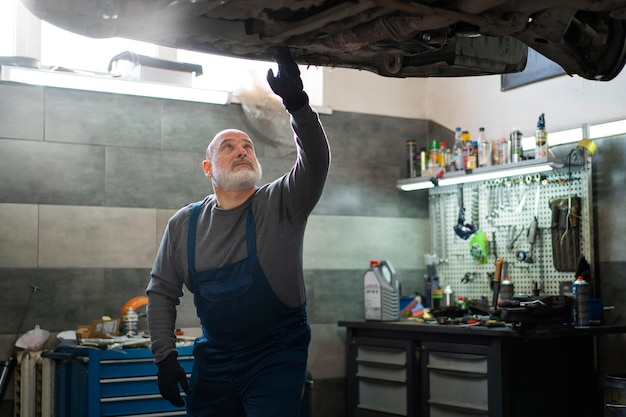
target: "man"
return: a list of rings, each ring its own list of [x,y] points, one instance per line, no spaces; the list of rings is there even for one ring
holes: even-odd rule
[[[289,172],[273,182],[257,187],[262,172],[250,137],[240,130],[230,129],[218,133],[208,146],[202,166],[205,174],[212,182],[214,194],[179,210],[169,221],[152,270],[148,289],[148,321],[152,342],[151,348],[158,366],[158,384],[162,396],[178,407],[186,405],[179,393],[179,384],[187,394],[187,413],[195,417],[286,417],[298,415],[300,397],[305,380],[310,332],[306,314],[306,301],[302,265],[302,248],[306,221],[320,197],[327,177],[330,161],[329,146],[318,116],[309,106],[297,66],[287,48],[279,48],[277,56],[278,74],[268,71],[267,80],[274,93],[281,97],[285,107],[290,114],[297,147],[296,163]],[[178,363],[174,332],[177,306],[185,285],[192,292],[204,335],[195,342],[193,370],[189,387],[183,370]]]

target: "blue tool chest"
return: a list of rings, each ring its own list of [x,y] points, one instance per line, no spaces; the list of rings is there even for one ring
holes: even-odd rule
[[[166,412],[168,416],[186,415],[185,409],[175,407],[160,396],[157,383],[157,367],[154,363],[153,356],[149,348],[137,348],[117,350],[104,350],[93,348],[62,345],[43,355],[55,360],[55,411],[57,416],[75,417],[96,416],[156,416]],[[177,347],[179,354],[179,362],[189,377],[193,364],[193,346]]]

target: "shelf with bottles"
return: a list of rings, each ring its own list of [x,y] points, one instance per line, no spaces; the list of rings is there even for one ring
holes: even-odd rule
[[[443,167],[437,167],[423,172],[426,174],[419,177],[409,178],[398,180],[397,187],[404,191],[412,191],[431,188],[437,186],[446,186],[499,178],[524,176],[539,173],[548,172],[556,168],[559,164],[548,160],[548,158],[542,158],[538,159],[530,159],[517,162],[474,168],[471,172],[467,171],[458,171],[446,172]]]

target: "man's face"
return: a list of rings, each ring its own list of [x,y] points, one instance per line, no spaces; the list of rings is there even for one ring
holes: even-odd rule
[[[203,163],[204,170],[206,175],[211,178],[215,186],[227,191],[239,191],[248,189],[254,187],[261,177],[262,173],[262,169],[256,157],[253,144],[251,140],[247,134],[238,130],[230,129],[218,133],[209,146],[207,150],[207,158]]]

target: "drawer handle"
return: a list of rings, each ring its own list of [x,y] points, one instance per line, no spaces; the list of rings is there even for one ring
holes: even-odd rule
[[[122,397],[100,398],[100,403],[110,403],[121,402],[132,401],[143,400],[156,399],[160,399],[163,397],[159,394],[146,394],[144,395],[126,396]],[[187,395],[183,392],[181,392],[181,396]]]
[[[447,369],[435,368],[437,367],[428,366],[428,368],[431,372],[452,376],[459,376],[467,378],[485,378],[487,375],[487,373],[473,372],[463,371],[459,371]]]
[[[406,380],[402,381],[385,380],[381,379],[373,378],[372,377],[360,376],[357,373],[356,377],[360,380],[376,383],[390,385],[399,386],[406,385]]]
[[[432,407],[437,408],[444,409],[452,411],[461,412],[465,414],[487,415],[489,409],[485,408],[478,408],[474,406],[467,404],[454,404],[438,402],[438,401],[429,400],[428,402]]]
[[[486,360],[487,357],[483,355],[477,355],[460,353],[450,352],[438,352],[430,351],[429,353],[432,355],[449,358],[468,360]]]
[[[402,369],[406,367],[406,364],[384,363],[386,362],[377,362],[362,360],[358,360],[357,358],[357,362],[358,364],[369,365],[383,368],[392,369]]]

